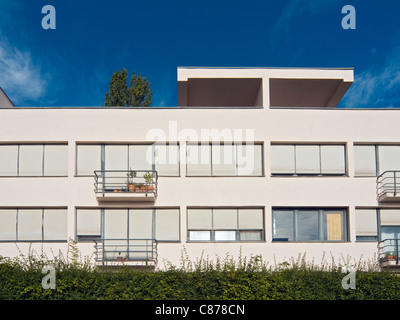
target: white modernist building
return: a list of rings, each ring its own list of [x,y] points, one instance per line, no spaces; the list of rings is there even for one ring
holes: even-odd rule
[[[124,263],[155,265],[161,269],[168,263],[179,266],[183,254],[193,261],[200,258],[262,256],[264,261],[282,261],[305,254],[307,259],[318,263],[324,258],[384,261],[383,254],[395,256],[392,263],[397,264],[397,240],[400,229],[400,197],[396,189],[400,189],[400,109],[344,109],[335,108],[353,82],[353,69],[253,68],[178,68],[178,106],[139,108],[104,107],[32,108],[13,107],[11,103],[0,109],[0,255],[14,257],[31,249],[57,255],[60,249],[66,256],[69,238],[75,240],[81,253],[99,264]]]

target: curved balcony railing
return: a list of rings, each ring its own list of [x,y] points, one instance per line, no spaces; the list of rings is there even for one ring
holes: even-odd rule
[[[380,263],[388,263],[392,262],[393,264],[398,265],[399,263],[399,243],[400,239],[386,239],[379,242],[378,243],[378,258]]]
[[[377,177],[377,197],[378,201],[400,201],[400,170],[387,170]]]

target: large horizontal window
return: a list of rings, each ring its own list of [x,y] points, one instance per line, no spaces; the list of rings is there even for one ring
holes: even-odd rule
[[[385,171],[400,170],[400,145],[354,145],[355,171],[355,176],[376,176],[381,174],[385,172]]]
[[[76,210],[77,222],[76,229],[78,241],[91,241],[95,239],[130,239],[134,240],[149,239],[154,239],[158,241],[179,241],[180,237],[179,232],[180,228],[179,209],[155,208],[131,209],[109,208],[97,209],[81,208]]]
[[[345,145],[313,144],[273,144],[271,147],[271,169],[272,175],[346,175],[346,168]]]
[[[67,156],[68,148],[66,144],[19,144],[17,145],[0,145],[0,176],[23,176],[27,177],[34,176],[68,176],[68,158]]]
[[[55,209],[47,208],[45,209],[0,209],[0,241],[67,241],[67,209]]]
[[[179,176],[179,149],[178,145],[166,144],[151,144],[146,145],[138,144],[121,145],[115,144],[98,144],[94,145],[86,144],[77,144],[77,157],[76,174],[79,176],[89,176],[94,175],[94,171],[99,170],[109,171],[148,170],[156,170],[159,176]],[[120,172],[121,175],[126,175],[126,172]],[[119,173],[114,172],[113,176]]]
[[[187,223],[188,241],[260,241],[264,240],[264,218],[263,209],[247,208],[229,208],[225,209],[221,208],[195,208],[187,210],[188,223]]]
[[[186,162],[187,176],[263,176],[263,151],[262,144],[228,144],[219,144],[215,143],[211,144],[188,144],[187,147]]]
[[[356,209],[356,241],[375,241],[389,239],[397,239],[400,234],[400,208],[391,208],[389,209],[376,208],[372,209]]]
[[[277,208],[272,211],[273,227],[273,241],[327,241],[347,241],[347,211],[344,209],[338,209],[332,208],[326,209],[304,208],[295,209]]]

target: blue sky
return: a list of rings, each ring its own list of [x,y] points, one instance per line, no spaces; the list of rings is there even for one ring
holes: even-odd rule
[[[151,1],[119,0],[110,1],[96,0],[0,0],[0,85],[17,106],[102,106],[112,73],[118,69],[127,68],[129,75],[134,70],[144,76],[151,82],[153,92],[153,106],[177,106],[177,66],[245,67],[354,67],[355,82],[341,102],[340,107],[400,108],[400,2],[396,0],[375,1],[365,0],[246,0]],[[41,12],[43,5],[52,4],[56,10],[56,30],[44,30],[40,24],[44,16]],[[344,16],[341,12],[344,5],[353,5],[356,10],[356,30],[344,30],[340,24]]]

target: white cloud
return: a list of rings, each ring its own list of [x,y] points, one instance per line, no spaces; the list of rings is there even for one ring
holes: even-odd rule
[[[36,101],[45,95],[48,82],[48,76],[42,73],[40,66],[39,66],[33,62],[31,55],[28,51],[22,51],[11,44],[0,33],[0,85],[14,103],[14,104],[19,105],[26,103],[29,101]]]
[[[400,87],[400,46],[398,46],[387,55],[386,59],[381,59],[380,67],[372,69],[368,69],[357,74],[355,69],[355,77],[354,82],[343,100],[345,107],[359,108],[363,107],[376,108],[381,108],[400,107],[400,98],[398,94]],[[374,59],[378,59],[377,58],[374,53]]]

